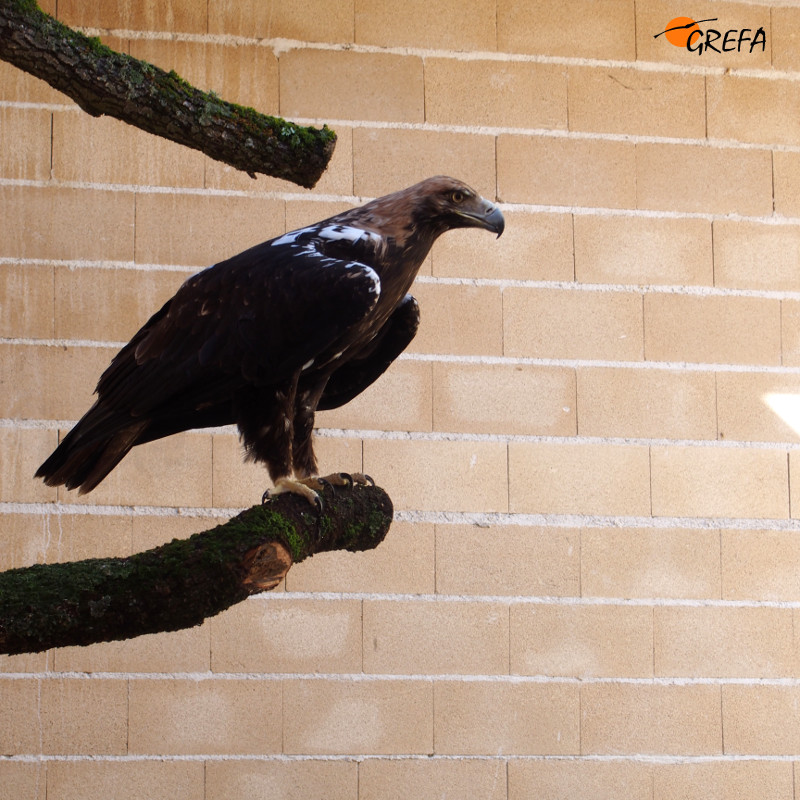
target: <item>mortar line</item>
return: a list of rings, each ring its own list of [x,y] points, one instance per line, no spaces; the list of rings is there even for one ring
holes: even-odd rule
[[[409,753],[393,754],[371,753],[319,754],[246,754],[207,753],[203,754],[171,754],[157,755],[145,754],[115,755],[47,754],[41,753],[6,755],[0,755],[0,763],[31,763],[46,762],[55,763],[96,762],[127,763],[161,761],[170,762],[238,762],[242,761],[263,762],[327,762],[331,761],[362,762],[373,760],[380,761],[417,761],[428,763],[435,761],[482,761],[506,763],[511,761],[534,762],[559,762],[632,763],[659,766],[705,764],[718,764],[755,761],[794,763],[800,756],[799,752],[794,754],[729,754],[707,755],[679,754],[601,754],[595,753],[558,755],[544,754],[431,754]]]
[[[0,679],[8,681],[61,681],[66,680],[86,682],[111,680],[133,682],[185,681],[195,683],[223,683],[232,681],[254,683],[281,683],[287,680],[334,683],[416,683],[421,684],[454,683],[520,685],[567,685],[579,688],[589,685],[604,685],[642,687],[685,687],[710,686],[717,687],[736,686],[752,688],[775,687],[797,690],[800,686],[800,678],[728,678],[706,677],[620,677],[523,675],[443,673],[439,674],[417,673],[408,674],[382,673],[196,673],[185,672],[161,673],[87,672],[66,671],[41,673],[0,673]]]
[[[785,518],[686,517],[664,516],[660,517],[608,516],[582,513],[564,514],[489,512],[462,512],[419,510],[395,510],[394,519],[401,522],[441,525],[476,525],[482,527],[539,527],[551,529],[566,529],[640,528],[652,530],[712,530],[790,532],[800,532],[800,520]],[[80,515],[158,517],[164,518],[175,517],[215,520],[234,516],[242,511],[242,507],[200,507],[125,505],[53,502],[25,502],[3,501],[0,505],[0,514],[37,515]]]
[[[333,604],[345,602],[415,603],[426,605],[456,604],[480,606],[551,606],[569,608],[621,607],[651,609],[663,608],[708,609],[722,610],[763,609],[786,612],[800,609],[800,601],[752,600],[730,600],[711,598],[650,597],[634,598],[628,597],[559,595],[555,596],[509,595],[447,595],[363,592],[285,592],[275,593],[264,592],[252,596],[262,603],[292,603],[309,600]],[[755,685],[800,685],[800,677],[744,678],[689,678],[678,676],[644,676],[637,678],[603,678],[602,680],[676,682],[681,681],[724,681],[730,683],[743,682]],[[120,678],[142,676],[155,679],[162,673],[112,673],[50,670],[40,673],[0,673],[1,678],[26,678],[59,675],[70,677],[111,677]],[[168,673],[173,677],[179,675],[196,679],[256,679],[267,674],[273,679],[289,677],[295,673],[226,673],[206,671],[189,673]],[[528,681],[601,680],[587,677],[524,675],[499,673],[491,676],[460,676],[465,680],[479,679],[494,680],[500,676],[511,680]],[[360,672],[356,673],[313,673],[319,676],[373,679],[381,674]],[[393,673],[383,677],[400,680],[410,676]],[[436,674],[418,674],[415,679],[434,679]],[[438,678],[449,680],[460,677],[447,674]]]
[[[556,445],[565,447],[606,445],[614,447],[633,447],[648,448],[656,446],[675,448],[701,448],[707,450],[752,450],[789,452],[800,450],[800,441],[763,441],[723,439],[683,439],[574,435],[564,436],[525,434],[467,433],[441,431],[413,431],[362,429],[319,428],[314,429],[315,436],[322,439],[343,439],[367,441],[392,441],[464,444],[478,444],[501,445],[507,448],[513,443],[536,445]],[[75,420],[12,419],[0,419],[0,430],[60,430],[74,426]],[[222,428],[195,429],[186,433],[190,435],[209,436],[239,436],[233,425]],[[517,513],[508,511],[493,510],[484,512],[490,514]],[[507,469],[510,469],[508,451],[506,455]],[[592,512],[577,512],[591,517]],[[511,475],[507,472],[507,481]]]
[[[116,192],[135,192],[143,194],[197,195],[221,197],[238,197],[251,199],[280,200],[286,202],[350,203],[357,205],[372,199],[372,195],[313,194],[307,195],[288,191],[247,191],[239,189],[227,189],[198,186],[175,186],[102,183],[87,181],[49,181],[30,179],[0,178],[0,186],[49,189],[56,188]],[[619,208],[562,204],[541,204],[519,201],[503,201],[498,204],[503,210],[534,213],[570,213],[581,215],[636,217],[666,219],[698,219],[711,221],[718,219],[780,225],[800,225],[800,218],[774,214],[762,215],[748,215],[735,212],[689,211],[670,209],[653,209]],[[770,146],[762,149],[779,150],[779,146]],[[800,144],[796,150],[800,152]]]
[[[281,37],[258,38],[231,34],[198,34],[186,32],[168,32],[127,29],[88,27],[76,27],[88,36],[108,35],[131,39],[145,39],[218,44],[237,46],[247,45],[272,49],[276,56],[294,49],[345,51],[362,54],[390,54],[428,58],[443,58],[459,61],[483,61],[516,62],[625,69],[635,71],[760,78],[766,80],[779,80],[800,81],[800,72],[770,68],[750,68],[680,64],[661,61],[606,59],[497,51],[462,51],[420,47],[375,45],[353,42],[311,42]]]
[[[462,125],[450,123],[415,122],[383,120],[370,120],[305,117],[293,117],[292,122],[299,125],[358,128],[377,130],[399,130],[497,137],[501,135],[562,139],[619,142],[634,146],[639,143],[692,146],[713,149],[800,152],[800,144],[791,144],[772,142],[755,142],[703,137],[684,137],[631,134],[551,128],[477,125]],[[22,110],[48,110],[54,113],[68,113],[81,111],[77,105],[64,105],[48,103],[20,103],[16,101],[0,101],[0,107],[15,108]]]
[[[460,277],[429,275],[417,275],[413,285],[461,286],[472,288],[496,288],[502,292],[507,289],[552,290],[605,294],[624,293],[645,295],[652,294],[664,294],[705,297],[754,298],[769,300],[800,300],[800,288],[776,290],[742,287],[719,287],[711,285],[600,283],[573,281],[497,278],[491,277]],[[0,257],[0,266],[38,266],[67,267],[73,270],[85,269],[114,271],[121,270],[136,272],[173,272],[190,275],[211,265],[139,264],[133,261],[108,261],[41,259]],[[6,337],[1,341],[10,342],[16,341],[36,343],[52,341],[61,346],[66,340]],[[89,343],[101,342],[104,340],[77,340]]]

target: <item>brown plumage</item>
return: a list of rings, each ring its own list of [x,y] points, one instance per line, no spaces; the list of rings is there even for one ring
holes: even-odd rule
[[[501,234],[505,223],[499,210],[460,181],[439,176],[256,246],[190,277],[116,356],[98,381],[97,400],[35,474],[49,485],[64,485],[87,492],[95,488],[133,446],[190,429],[237,424],[249,457],[265,464],[274,483],[316,474],[312,435],[315,411],[342,406],[376,380],[413,339],[420,319],[417,303],[408,293],[419,268],[437,237],[451,228],[478,227]]]

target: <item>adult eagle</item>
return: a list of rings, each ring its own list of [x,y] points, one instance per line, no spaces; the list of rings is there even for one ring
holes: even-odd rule
[[[408,292],[419,268],[437,237],[449,229],[474,227],[502,234],[505,221],[499,209],[461,181],[439,176],[258,245],[190,277],[114,358],[96,385],[97,400],[35,474],[49,485],[89,492],[101,482],[133,446],[191,429],[237,424],[249,458],[265,464],[277,491],[297,491],[315,501],[313,486],[317,468],[312,441],[315,411],[341,407],[375,381],[412,340],[419,324],[419,306]]]

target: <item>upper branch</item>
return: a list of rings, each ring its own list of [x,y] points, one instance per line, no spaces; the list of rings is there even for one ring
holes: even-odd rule
[[[203,152],[211,157],[250,174],[260,173],[291,181],[307,188],[314,186],[326,168],[335,147],[336,134],[328,128],[304,127],[222,100],[214,94],[196,89],[177,75],[104,46],[100,42],[66,26],[40,10],[35,0],[0,0],[0,58],[42,79],[74,100],[82,109],[95,116],[106,114],[115,117],[147,131]]]
[[[318,513],[305,499],[290,493],[280,494],[267,504],[255,506],[216,528],[125,558],[92,559],[64,564],[43,564],[0,572],[0,653],[35,652],[54,647],[131,638],[143,634],[181,629],[194,626],[254,593],[274,588],[292,565],[317,552],[339,549],[364,550],[376,547],[387,534],[393,513],[391,500],[381,488],[356,484],[350,489],[328,487],[323,490],[325,513]]]

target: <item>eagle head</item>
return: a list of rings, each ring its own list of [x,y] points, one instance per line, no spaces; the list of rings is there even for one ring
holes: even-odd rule
[[[443,231],[458,228],[481,228],[496,233],[498,237],[503,233],[505,223],[503,215],[495,204],[483,198],[471,187],[459,180],[445,176],[437,176],[424,181],[416,186],[425,200],[420,204],[422,212],[429,221]]]

